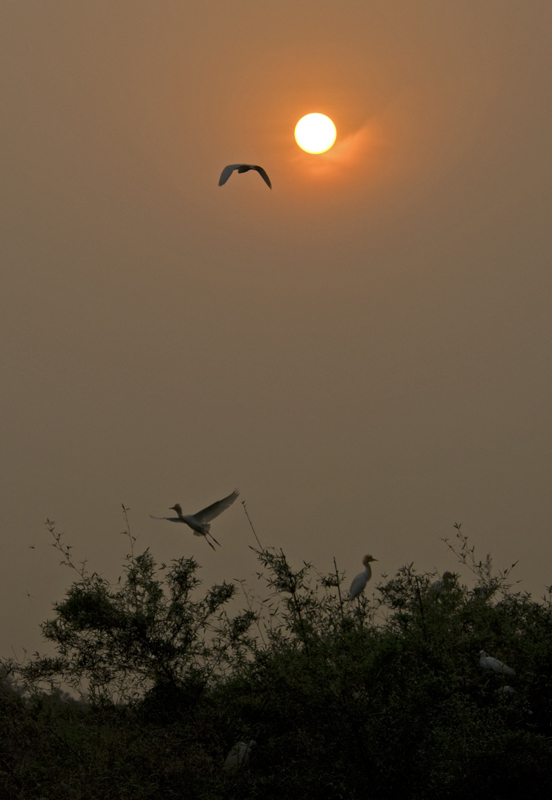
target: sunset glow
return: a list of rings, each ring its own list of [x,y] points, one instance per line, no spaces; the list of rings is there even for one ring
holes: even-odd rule
[[[307,152],[314,154],[322,153],[330,149],[333,145],[336,139],[336,128],[332,120],[325,115],[318,113],[312,113],[303,117],[297,124],[295,130],[295,138],[299,146]]]

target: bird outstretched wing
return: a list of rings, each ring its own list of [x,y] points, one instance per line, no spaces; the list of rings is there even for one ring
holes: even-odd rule
[[[161,517],[150,515],[150,518],[158,520],[164,520],[177,522],[181,521],[179,517]]]
[[[219,179],[218,185],[221,186],[225,184],[234,170],[239,168],[242,164],[235,164],[231,165],[228,165],[223,169]]]
[[[201,524],[207,523],[218,516],[232,504],[237,498],[239,494],[239,490],[236,489],[235,491],[226,497],[214,503],[193,515],[196,520]]]
[[[257,171],[258,171],[261,176],[269,188],[273,189],[272,188],[271,182],[266,172],[262,167],[258,166],[254,166],[253,168]]]

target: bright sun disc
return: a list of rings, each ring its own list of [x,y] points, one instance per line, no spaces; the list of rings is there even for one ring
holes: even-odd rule
[[[311,113],[301,118],[295,128],[295,138],[299,146],[307,152],[315,154],[322,153],[326,151],[332,147],[336,138],[336,127],[330,118],[325,115],[318,113]]]

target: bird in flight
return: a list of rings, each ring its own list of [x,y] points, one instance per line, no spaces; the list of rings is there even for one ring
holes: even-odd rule
[[[177,517],[157,517],[150,514],[151,519],[166,520],[173,522],[187,524],[193,531],[195,536],[204,536],[211,547],[216,549],[208,537],[209,537],[218,545],[220,545],[210,532],[210,521],[217,517],[233,503],[239,495],[237,488],[233,493],[198,512],[192,515],[183,515],[180,504],[176,504],[169,508],[177,513]]]
[[[270,179],[265,170],[261,167],[257,165],[241,164],[232,164],[234,165],[229,165],[224,168],[221,174],[218,185],[221,186],[225,184],[235,169],[241,174],[251,170],[256,170],[261,176],[270,189],[272,188]]]
[[[371,555],[366,555],[362,562],[366,568],[363,572],[359,573],[354,579],[349,590],[349,601],[353,600],[363,592],[372,575],[370,563],[376,561]]]

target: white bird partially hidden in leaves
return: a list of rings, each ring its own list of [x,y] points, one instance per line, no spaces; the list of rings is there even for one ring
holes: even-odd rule
[[[224,764],[224,770],[233,770],[244,766],[248,762],[252,748],[257,745],[255,740],[251,740],[247,742],[240,741],[231,749],[226,758]]]
[[[217,517],[233,503],[237,498],[239,494],[239,490],[235,489],[233,493],[198,512],[192,515],[183,515],[181,505],[177,503],[170,509],[176,511],[178,516],[174,517],[157,517],[150,514],[151,519],[166,520],[173,522],[187,524],[193,531],[195,536],[204,536],[211,547],[216,549],[208,537],[209,537],[218,545],[220,545],[210,532],[210,521]]]
[[[479,654],[480,658],[479,662],[481,667],[494,670],[496,672],[509,675],[515,675],[515,671],[511,668],[499,660],[490,656],[482,649]]]
[[[366,555],[364,558],[362,563],[365,565],[366,569],[355,577],[351,585],[349,592],[349,601],[351,601],[358,597],[364,590],[372,575],[370,563],[376,561],[371,555]]]
[[[225,184],[234,170],[237,170],[239,174],[241,174],[251,170],[257,171],[261,176],[270,189],[272,189],[271,182],[265,170],[261,167],[257,165],[243,164],[235,164],[226,166],[222,171],[218,185],[221,186]]]

